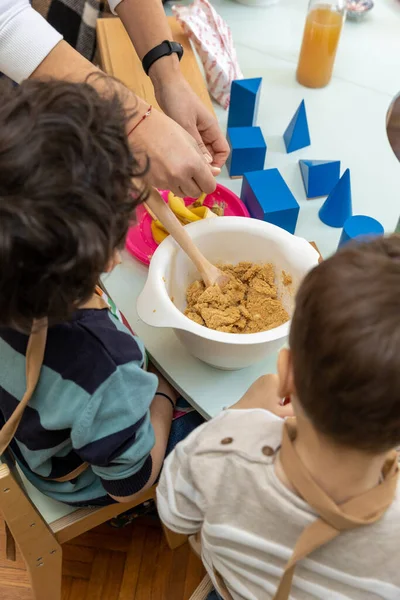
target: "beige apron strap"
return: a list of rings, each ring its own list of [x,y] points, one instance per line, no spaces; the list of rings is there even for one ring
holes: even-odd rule
[[[26,353],[26,390],[22,398],[17,407],[0,431],[0,456],[5,452],[14,436],[22,418],[24,411],[30,400],[34,392],[39,379],[45,351],[47,336],[47,322],[45,321],[33,323],[32,332],[29,338]],[[90,300],[79,308],[87,308],[100,309],[109,308],[104,299],[99,294],[93,294]],[[56,481],[67,481],[77,476],[87,468],[87,465],[82,465],[66,476]]]
[[[29,338],[26,354],[26,390],[21,400],[11,416],[0,431],[0,455],[2,455],[12,440],[19,425],[24,411],[35,389],[38,382],[43,361],[47,336],[47,324],[41,326],[34,322],[34,329]]]
[[[83,309],[95,309],[100,310],[105,309],[109,309],[109,305],[106,302],[101,295],[102,291],[100,287],[96,287],[96,293],[92,295],[92,297],[85,303],[78,308]]]
[[[288,600],[291,589],[293,576],[296,564],[315,550],[335,538],[342,531],[373,523],[381,517],[393,501],[396,491],[398,474],[397,453],[393,451],[389,454],[383,470],[384,481],[367,492],[342,504],[338,505],[318,486],[300,460],[293,446],[292,442],[296,435],[295,419],[287,419],[284,428],[280,458],[283,469],[288,479],[299,495],[319,513],[319,518],[304,530],[297,541],[292,555],[286,566],[275,596],[273,600]]]
[[[69,473],[64,476],[58,478],[54,478],[42,477],[40,478],[49,481],[58,482],[60,483],[69,482],[77,477],[87,470],[88,466],[89,468],[89,463],[85,462]]]

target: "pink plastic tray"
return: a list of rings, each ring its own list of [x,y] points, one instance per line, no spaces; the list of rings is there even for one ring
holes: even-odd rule
[[[151,230],[151,217],[143,206],[139,206],[136,210],[136,225],[130,228],[127,238],[126,245],[127,250],[137,259],[148,266],[152,256],[158,245],[153,238]],[[218,184],[215,192],[207,196],[204,202],[205,206],[211,207],[216,203],[225,203],[225,216],[237,216],[250,217],[249,213],[246,207],[240,199],[231,191],[223,186]],[[167,201],[168,190],[160,190],[160,193],[165,201]],[[186,206],[194,202],[193,198],[184,198]]]

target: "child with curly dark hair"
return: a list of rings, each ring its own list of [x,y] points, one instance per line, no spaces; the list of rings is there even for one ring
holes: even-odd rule
[[[0,118],[0,427],[0,454],[9,445],[21,468],[30,481],[44,493],[68,504],[98,506],[131,500],[156,480],[165,454],[176,396],[175,392],[161,376],[147,371],[144,347],[123,323],[118,312],[110,310],[105,295],[96,286],[102,273],[110,271],[119,260],[119,248],[123,245],[134,208],[146,198],[147,188],[134,187],[147,167],[144,156],[142,168],[130,151],[125,131],[127,117],[119,99],[111,92],[101,97],[90,84],[29,80],[16,88],[4,86],[1,93]]]

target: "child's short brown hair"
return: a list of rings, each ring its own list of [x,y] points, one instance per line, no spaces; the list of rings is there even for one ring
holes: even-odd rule
[[[101,97],[89,83],[72,83],[60,81],[28,81],[17,87],[2,85],[0,109],[0,326],[12,327],[29,332],[33,320],[48,317],[50,323],[65,320],[77,306],[89,298],[115,249],[123,243],[134,208],[144,197],[145,191],[133,188],[132,177],[143,174],[130,150],[125,131],[127,116],[119,99],[112,91]]]
[[[339,444],[374,453],[383,452],[400,444],[400,236],[392,236],[347,246],[314,269],[305,279],[298,292],[290,336],[295,384],[299,401],[315,428]]]

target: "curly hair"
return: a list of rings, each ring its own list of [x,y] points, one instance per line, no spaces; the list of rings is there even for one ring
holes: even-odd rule
[[[127,117],[122,102],[112,90],[101,97],[90,83],[72,83],[61,81],[28,81],[17,87],[1,85],[0,122],[0,326],[14,328],[24,332],[31,330],[33,320],[47,317],[50,324],[68,319],[75,309],[90,297],[100,276],[117,248],[123,244],[135,206],[146,199],[146,187],[133,187],[132,178],[140,178],[148,168],[147,156],[140,161],[132,155],[125,132]]]

